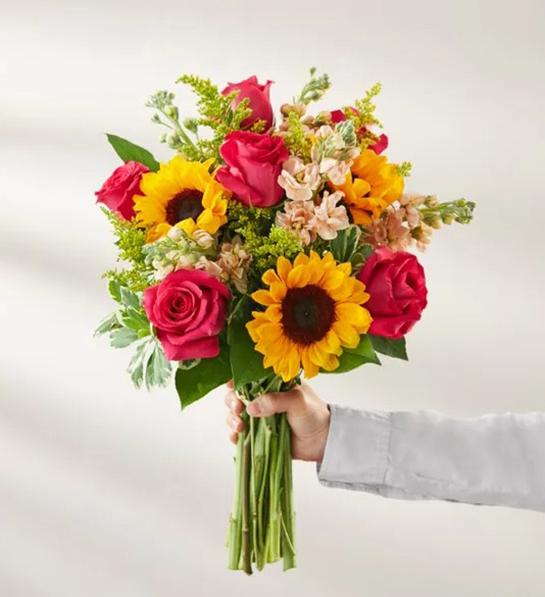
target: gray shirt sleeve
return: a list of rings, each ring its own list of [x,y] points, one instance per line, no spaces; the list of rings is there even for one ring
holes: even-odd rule
[[[323,460],[317,467],[319,481],[326,486],[365,491],[388,497],[404,499],[438,499],[476,504],[499,505],[545,511],[545,413],[487,415],[474,418],[452,418],[431,411],[411,412],[378,412],[362,411],[330,405],[331,423]]]

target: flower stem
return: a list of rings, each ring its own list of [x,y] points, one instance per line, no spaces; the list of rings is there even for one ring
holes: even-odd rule
[[[230,519],[228,545],[229,549],[229,569],[244,570],[247,574],[252,574],[252,563],[260,571],[265,565],[283,559],[284,571],[295,567],[294,530],[294,518],[292,506],[292,469],[289,425],[285,414],[279,414],[269,417],[253,419],[244,412],[242,416],[245,426],[238,439],[236,454],[236,480],[232,514]],[[246,402],[267,390],[281,391],[289,388],[278,377],[256,384],[250,384],[240,390]]]
[[[248,430],[244,437],[242,456],[242,493],[241,497],[242,503],[242,539],[241,543],[242,555],[242,568],[247,574],[252,575],[252,523],[250,503],[250,491],[251,455],[252,435]]]

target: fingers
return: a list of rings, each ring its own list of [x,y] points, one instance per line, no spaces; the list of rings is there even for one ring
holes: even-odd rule
[[[306,407],[304,395],[298,388],[287,392],[271,393],[260,396],[252,401],[247,407],[248,414],[254,417],[266,417],[277,413],[288,412],[296,416],[303,414]]]
[[[235,392],[231,391],[226,394],[224,401],[226,405],[231,412],[236,415],[240,415],[244,409],[244,405],[243,404],[238,397]]]
[[[234,444],[236,444],[238,440],[238,435],[244,428],[244,424],[240,416],[240,415],[244,409],[244,405],[238,398],[234,391],[231,391],[226,394],[224,401],[229,410],[226,418],[226,422],[229,429],[229,440]],[[232,382],[227,385],[232,388]]]
[[[231,431],[236,432],[241,432],[244,428],[244,424],[241,418],[237,416],[233,415],[229,413],[226,418],[227,425]]]

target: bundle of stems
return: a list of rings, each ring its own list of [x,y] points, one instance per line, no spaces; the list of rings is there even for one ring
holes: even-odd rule
[[[229,558],[229,568],[252,574],[254,564],[259,571],[263,569],[265,564],[283,560],[283,569],[287,570],[295,567],[294,526],[294,515],[292,503],[292,466],[290,430],[286,415],[282,413],[268,417],[254,418],[243,412],[244,430],[239,434],[235,457],[236,475],[233,508],[230,519],[228,540]],[[240,399],[246,403],[268,391],[285,391],[294,386],[296,382],[285,384],[279,377],[275,376],[261,383],[248,384],[239,390]]]

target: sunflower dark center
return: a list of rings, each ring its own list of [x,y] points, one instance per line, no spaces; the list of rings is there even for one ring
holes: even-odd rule
[[[203,210],[202,201],[203,192],[193,189],[185,189],[172,198],[168,203],[166,207],[166,221],[173,226],[179,222],[188,218],[196,219]]]
[[[302,288],[293,288],[288,290],[282,302],[282,322],[286,335],[295,342],[302,344],[310,344],[318,341],[323,338],[330,329],[335,319],[335,302],[324,289],[314,285],[309,285]]]

